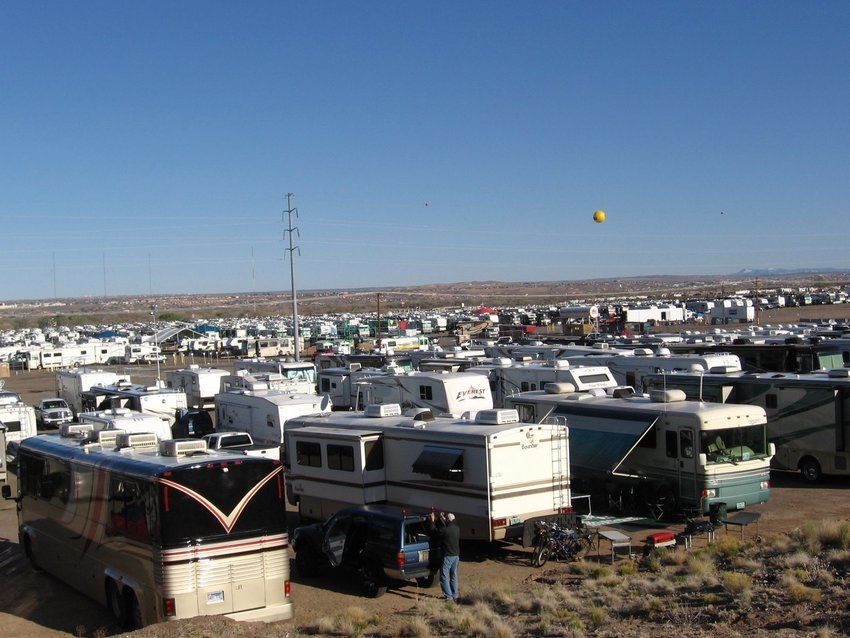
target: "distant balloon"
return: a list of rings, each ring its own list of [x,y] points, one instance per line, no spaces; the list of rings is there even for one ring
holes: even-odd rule
[[[605,222],[606,218],[606,213],[602,210],[598,210],[593,213],[593,220],[597,223],[601,223]]]

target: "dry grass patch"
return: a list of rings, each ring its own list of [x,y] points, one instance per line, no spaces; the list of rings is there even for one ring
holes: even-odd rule
[[[810,587],[800,582],[793,573],[785,573],[781,579],[781,584],[783,589],[790,601],[796,604],[805,603],[812,603],[819,602],[822,598],[823,594],[820,590]]]

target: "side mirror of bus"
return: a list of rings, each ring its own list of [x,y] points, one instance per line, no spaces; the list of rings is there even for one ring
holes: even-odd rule
[[[707,455],[704,453],[700,453],[699,456],[699,462],[700,466],[705,467],[707,464]]]
[[[768,455],[773,458],[776,454],[776,447],[775,443],[771,442],[768,445]]]

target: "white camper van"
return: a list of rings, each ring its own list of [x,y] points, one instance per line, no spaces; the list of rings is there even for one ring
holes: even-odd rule
[[[398,405],[369,405],[365,412],[298,417],[288,421],[285,437],[285,457],[287,498],[304,519],[323,519],[346,506],[381,503],[422,510],[440,509],[456,513],[462,538],[490,541],[522,536],[525,521],[538,517],[555,515],[571,511],[568,430],[563,426],[520,423],[514,410],[479,410],[474,421],[445,417],[432,417],[428,410],[417,410],[415,415],[403,415]]]
[[[374,404],[399,404],[404,411],[413,408],[428,408],[435,414],[459,416],[493,408],[493,399],[488,381],[485,376],[468,372],[447,373],[427,372],[403,372],[389,367],[385,374],[359,379],[355,385],[359,390],[359,398],[356,407]]]
[[[6,428],[5,438],[7,443],[12,441],[16,442],[37,434],[37,424],[34,408],[25,404],[17,393],[2,389],[2,385],[0,383],[0,421]]]
[[[79,424],[84,425],[90,425],[94,431],[105,430],[117,430],[132,434],[145,433],[155,433],[160,440],[172,440],[172,431],[168,421],[151,414],[147,414],[124,408],[116,408],[114,409],[91,412],[84,412],[79,414]],[[74,424],[66,424],[65,428],[74,427]]]
[[[72,369],[70,370],[56,370],[56,378],[57,396],[65,400],[75,415],[82,411],[82,394],[95,385],[114,385],[120,382],[130,383],[130,376],[100,369],[95,370],[85,369]]]
[[[185,392],[177,389],[120,382],[114,385],[103,386],[99,385],[92,386],[89,390],[83,393],[82,404],[85,411],[94,411],[113,408],[125,408],[154,415],[164,419],[172,425],[176,422],[179,412],[187,409],[187,400]]]
[[[214,396],[221,390],[221,378],[231,374],[226,370],[211,368],[202,368],[196,365],[192,365],[187,369],[172,371],[168,373],[168,387],[177,389],[185,392],[188,406],[201,409],[214,408]]]

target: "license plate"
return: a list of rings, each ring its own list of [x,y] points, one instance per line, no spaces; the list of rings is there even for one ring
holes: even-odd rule
[[[418,561],[421,562],[425,562],[429,560],[429,550],[419,550],[418,553]]]
[[[521,522],[520,517],[516,516],[512,516],[514,517],[510,517],[509,522],[510,525],[516,525],[520,523]]]
[[[224,603],[224,591],[216,591],[214,592],[208,592],[206,595],[208,605],[213,604]]]
[[[746,504],[745,502],[740,502],[736,504],[736,508],[739,509],[744,509]]]

